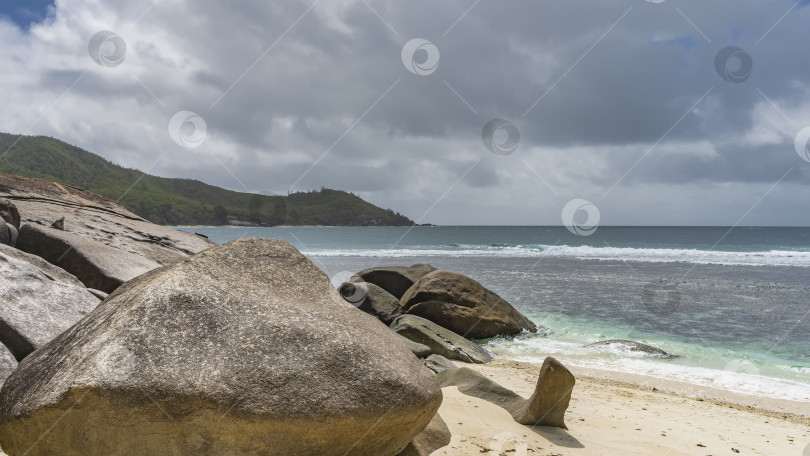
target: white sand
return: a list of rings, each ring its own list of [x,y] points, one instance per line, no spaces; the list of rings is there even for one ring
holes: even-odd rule
[[[699,392],[704,398],[690,397],[667,393],[653,387],[585,376],[575,370],[577,381],[566,417],[569,430],[544,427],[528,427],[516,423],[506,411],[485,401],[462,394],[454,387],[444,388],[444,400],[439,412],[454,435],[450,445],[433,453],[433,455],[472,455],[485,454],[490,456],[587,455],[732,455],[802,456],[810,441],[810,416],[807,403],[763,401],[755,397],[727,394],[705,388]],[[533,365],[502,360],[486,365],[466,365],[526,397],[533,392],[539,368]],[[646,384],[655,383],[654,379],[642,378]]]

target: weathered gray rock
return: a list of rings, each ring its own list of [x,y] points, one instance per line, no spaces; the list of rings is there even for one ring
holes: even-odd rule
[[[412,440],[411,443],[397,456],[428,456],[437,450],[446,446],[450,443],[452,436],[446,424],[438,413],[437,413],[425,429]]]
[[[425,358],[431,355],[431,349],[427,346],[413,341],[401,335],[394,333],[397,339],[409,349],[413,354],[419,358]]]
[[[0,173],[0,196],[17,207],[10,211],[16,215],[16,223],[10,223],[20,229],[20,214],[23,222],[49,227],[55,220],[65,217],[65,228],[70,232],[82,237],[96,241],[125,253],[140,256],[160,265],[172,264],[214,245],[210,240],[200,236],[151,223],[130,212],[110,199],[85,190],[44,180]],[[3,212],[3,202],[0,198],[0,216]]]
[[[484,364],[489,362],[493,359],[488,352],[478,345],[426,319],[411,315],[402,315],[394,320],[391,325],[391,329],[397,333],[415,342],[429,347],[432,353],[441,355],[447,358],[470,363]]]
[[[18,360],[22,360],[32,352],[51,340],[85,316],[99,304],[100,300],[86,290],[75,277],[37,257],[3,245],[0,248],[0,340]]]
[[[5,245],[13,246],[13,238],[16,238],[16,233],[12,234],[13,227],[4,221],[0,221],[0,244]]]
[[[401,304],[407,314],[420,316],[471,339],[483,339],[503,335],[514,335],[524,331],[537,332],[536,326],[505,300],[476,281],[466,276],[448,271],[436,270],[421,277],[401,298]]]
[[[352,281],[344,282],[338,289],[341,295],[349,302],[357,306],[357,308],[376,317],[388,326],[397,317],[403,313],[398,299],[380,287],[372,283],[360,281]]]
[[[9,200],[4,198],[0,198],[0,216],[4,221],[13,226],[19,230],[21,221],[19,212],[16,206]]]
[[[575,382],[574,375],[558,361],[551,357],[547,357],[542,365],[534,393],[528,400],[484,376],[468,368],[447,369],[438,373],[436,378],[443,387],[456,386],[462,393],[486,400],[507,410],[519,424],[535,426],[553,426],[567,429],[563,418],[568,407]]]
[[[343,301],[324,273],[285,241],[244,239],[212,248],[179,263],[154,270],[121,286],[87,317],[24,360],[0,390],[0,445],[10,456],[29,455],[243,455],[397,455],[429,424],[441,403],[441,391],[433,375],[380,322]]]
[[[416,264],[409,267],[403,267],[397,266],[372,268],[361,271],[357,275],[365,281],[376,285],[389,293],[398,299],[418,280],[423,276],[428,273],[436,270],[436,268],[427,264]]]
[[[160,266],[160,264],[138,255],[122,251],[93,240],[72,233],[38,225],[23,224],[17,242],[18,249],[40,257],[76,276],[87,287],[110,293],[123,283]]]
[[[91,288],[87,288],[87,291],[95,296],[100,300],[102,300],[106,299],[109,294],[104,292],[103,291]]]
[[[50,227],[61,231],[65,231],[65,219],[66,218],[62,217],[61,218],[57,220],[50,225]]]
[[[670,354],[663,350],[649,345],[638,342],[627,340],[617,340],[609,340],[601,341],[585,345],[585,347],[598,348],[610,347],[613,346],[632,352],[649,355],[649,356],[658,358],[671,359],[678,358],[679,356]]]
[[[18,236],[18,230],[13,225],[7,224],[8,227],[10,232],[10,239],[8,245],[12,247],[15,247]]]
[[[433,354],[425,358],[423,362],[426,367],[435,373],[438,373],[444,370],[458,368],[454,363],[443,356],[434,354]]]
[[[17,367],[18,363],[17,361],[5,345],[0,344],[0,385],[2,385],[10,374]]]

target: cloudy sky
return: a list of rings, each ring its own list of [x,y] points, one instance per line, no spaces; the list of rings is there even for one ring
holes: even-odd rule
[[[0,132],[54,136],[124,165],[162,176],[194,178],[233,190],[282,194],[324,186],[347,190],[420,221],[441,224],[560,224],[564,206],[573,199],[588,200],[599,209],[603,225],[810,225],[810,155],[807,148],[810,128],[810,0],[480,0],[476,1],[288,0],[273,2],[250,0],[4,1],[0,5]]]

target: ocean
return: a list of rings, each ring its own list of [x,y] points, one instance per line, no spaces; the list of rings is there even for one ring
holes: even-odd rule
[[[600,227],[592,236],[576,236],[563,227],[178,227],[184,230],[200,233],[219,243],[250,236],[284,239],[294,245],[338,283],[357,271],[374,266],[428,263],[436,267],[468,275],[500,295],[546,331],[478,342],[498,356],[539,364],[549,354],[570,365],[642,375],[764,397],[810,402],[810,228],[708,227]],[[679,357],[664,360],[630,351],[626,347],[588,348],[583,345],[607,339],[626,339],[650,344]]]

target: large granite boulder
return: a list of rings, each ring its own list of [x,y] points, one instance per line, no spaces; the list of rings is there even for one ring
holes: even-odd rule
[[[360,271],[357,275],[365,281],[376,285],[389,293],[398,299],[419,279],[426,274],[436,270],[436,268],[428,264],[416,264],[409,267],[401,267],[397,266],[385,267],[376,267]]]
[[[343,298],[354,305],[359,309],[367,313],[376,317],[388,326],[397,317],[403,313],[398,299],[380,287],[372,283],[364,282],[360,279],[351,281],[345,282],[339,286],[338,290]]]
[[[51,340],[85,316],[99,304],[100,300],[88,291],[75,277],[37,257],[0,244],[0,340],[18,360],[22,360],[32,352]]]
[[[17,248],[26,252],[40,257],[76,276],[87,287],[110,293],[123,283],[162,265],[147,258],[111,247],[100,242],[69,232],[50,227],[28,224],[22,225],[17,242]]]
[[[492,361],[491,355],[480,346],[426,319],[411,315],[402,315],[394,320],[390,326],[393,331],[416,343],[424,345],[430,348],[431,353],[441,355],[448,358],[470,363],[484,364]]]
[[[0,216],[4,207],[3,199],[16,207],[11,212],[18,222],[10,223],[20,229],[21,222],[49,227],[56,221],[64,217],[64,225],[66,230],[79,236],[96,241],[125,253],[137,255],[160,265],[171,264],[210,247],[214,244],[203,237],[151,223],[132,213],[109,198],[81,189],[44,180],[0,173],[0,207]]]
[[[14,369],[16,369],[18,362],[5,345],[0,344],[0,385],[2,385]]]
[[[378,321],[343,301],[324,273],[293,247],[280,240],[242,239],[207,250],[184,261],[149,272],[121,286],[84,319],[24,360],[0,390],[0,445],[11,456],[124,454],[129,455],[397,455],[429,424],[441,402],[441,391],[433,375]]]
[[[425,318],[465,337],[476,339],[484,339],[502,335],[514,335],[524,331],[537,332],[536,326],[505,300],[476,281],[466,276],[448,271],[436,270],[421,277],[401,298],[401,304],[407,314],[415,315]]]

